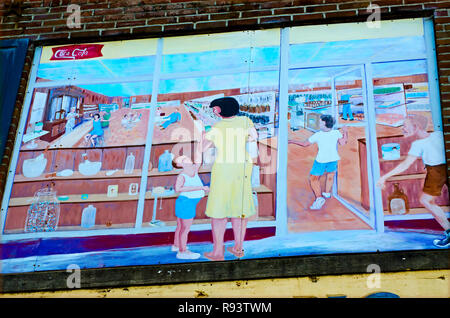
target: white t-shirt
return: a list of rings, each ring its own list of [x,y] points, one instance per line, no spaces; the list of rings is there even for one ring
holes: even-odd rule
[[[340,160],[340,157],[337,150],[337,144],[339,139],[343,137],[339,130],[332,130],[328,131],[321,131],[317,132],[311,136],[308,140],[311,143],[318,143],[318,153],[315,160],[320,163],[325,163],[332,162]]]
[[[408,154],[417,157],[421,157],[425,165],[434,166],[446,163],[443,132],[439,131],[432,132],[428,137],[423,139],[419,139],[411,143],[411,147]]]
[[[180,173],[184,178],[184,187],[198,187],[203,186],[203,183],[198,174],[196,174],[192,177],[191,177],[184,173]],[[197,190],[195,191],[188,191],[182,192],[181,191],[180,196],[184,196],[188,198],[194,199],[195,198],[201,198],[205,196],[205,191],[203,190]]]

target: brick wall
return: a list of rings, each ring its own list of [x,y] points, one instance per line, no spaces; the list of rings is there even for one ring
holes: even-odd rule
[[[370,14],[366,9],[371,1],[321,0],[284,0],[280,1],[262,0],[249,1],[243,0],[213,0],[197,1],[175,0],[168,1],[156,0],[1,0],[0,5],[0,39],[19,38],[27,37],[32,40],[28,53],[14,112],[6,150],[0,166],[0,193],[3,189],[8,167],[32,61],[35,46],[45,44],[58,44],[88,41],[102,41],[135,38],[252,29],[300,25],[358,21],[365,21]],[[371,2],[380,6],[382,19],[433,16],[435,21],[436,38],[440,86],[445,137],[447,148],[447,162],[450,161],[450,19],[449,11],[450,0],[432,0],[428,1],[408,0],[376,0]],[[81,29],[68,29],[66,22],[69,15],[66,8],[71,4],[79,4],[81,9]]]

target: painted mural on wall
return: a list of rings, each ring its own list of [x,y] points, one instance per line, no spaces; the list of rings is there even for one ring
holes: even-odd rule
[[[111,262],[86,261],[86,267],[224,260],[309,254],[440,248],[449,247],[449,205],[444,146],[437,95],[430,74],[430,64],[437,63],[427,53],[426,23],[420,19],[386,22],[378,31],[354,24],[306,27],[217,34],[42,48],[32,95],[23,117],[24,124],[16,148],[2,211],[2,236],[5,246],[19,246],[23,240],[48,239],[65,241],[65,251],[47,250],[47,269],[57,268],[91,250],[82,242],[95,238],[95,248],[111,256]],[[16,258],[4,252],[4,271],[27,271],[27,266],[8,267],[6,260]],[[332,38],[333,29],[346,27],[355,30]],[[281,180],[278,175],[282,164],[287,164],[287,179]],[[122,236],[122,243],[117,245],[107,239]],[[288,63],[282,63],[282,50],[288,53]]]

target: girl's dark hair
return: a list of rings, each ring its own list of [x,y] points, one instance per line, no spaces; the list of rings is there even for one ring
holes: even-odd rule
[[[213,107],[217,106],[221,109],[220,114],[223,117],[231,117],[236,116],[239,112],[239,104],[237,100],[235,98],[231,97],[222,97],[224,98],[219,98],[212,101],[209,107]]]
[[[95,113],[93,116],[95,119],[95,116],[98,116],[99,120],[101,117],[99,113]]]
[[[335,123],[335,122],[334,118],[330,115],[321,115],[320,119],[325,122],[325,126],[328,128],[333,128],[333,127]]]

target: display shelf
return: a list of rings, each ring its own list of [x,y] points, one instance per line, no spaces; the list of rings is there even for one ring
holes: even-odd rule
[[[410,180],[423,179],[426,177],[426,173],[418,173],[416,174],[400,175],[396,175],[391,177],[386,180],[389,181],[391,182],[394,181]]]
[[[69,198],[66,200],[59,200],[59,204],[72,203],[87,203],[102,202],[125,201],[129,201],[138,200],[139,195],[130,195],[127,193],[118,193],[117,196],[107,196],[107,194],[89,194],[87,198],[82,200],[82,194],[66,195],[59,195],[58,197],[68,196]],[[10,199],[9,205],[10,207],[25,206],[30,205],[33,201],[34,197],[16,197]],[[258,193],[273,193],[267,186],[261,185],[252,189]],[[158,196],[158,198],[165,199],[171,199],[179,197],[179,193],[174,194],[168,195]],[[155,196],[150,192],[152,191],[147,191],[145,195],[145,199],[155,199]],[[204,196],[208,196],[207,192]]]
[[[130,178],[134,178],[142,176],[142,170],[138,169],[134,169],[134,171],[130,174],[125,174],[123,170],[119,170],[111,175],[107,175],[108,170],[103,171],[99,171],[96,175],[87,176],[83,175],[78,171],[74,171],[74,173],[70,176],[58,176],[53,173],[47,173],[35,178],[28,178],[21,174],[15,176],[14,183],[34,182],[41,181],[71,180],[80,180],[103,179]]]

